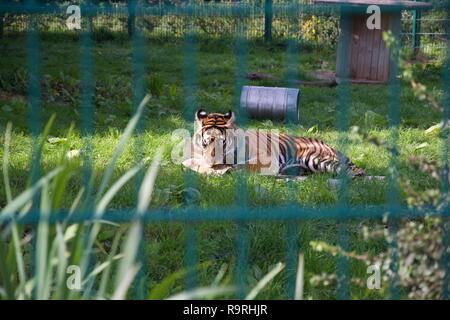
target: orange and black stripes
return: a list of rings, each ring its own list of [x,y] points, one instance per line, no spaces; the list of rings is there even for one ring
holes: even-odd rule
[[[225,118],[223,114],[213,113],[207,115],[207,117],[202,119],[202,122],[203,126],[224,126],[227,124],[227,120]]]
[[[343,169],[353,176],[360,176],[365,174],[363,170],[355,165],[345,156],[341,153],[325,143],[317,139],[306,137],[297,137],[285,134],[277,134],[278,142],[278,155],[272,155],[279,163],[279,174],[301,174],[309,172],[338,172]],[[203,140],[203,135],[210,130],[219,130],[224,135],[233,134],[237,128],[234,123],[234,114],[230,111],[224,114],[218,113],[207,113],[200,109],[196,114],[198,123],[200,124],[200,131]],[[262,130],[245,131],[246,145],[246,152],[253,150],[253,154],[248,155],[248,159],[253,157],[257,157],[271,149],[275,140],[274,133],[269,133]],[[224,144],[236,140],[234,136],[232,139],[224,139]],[[267,150],[261,149],[265,146],[259,145],[260,141],[265,141]],[[230,144],[226,147],[229,151]],[[236,145],[231,147],[236,149]]]

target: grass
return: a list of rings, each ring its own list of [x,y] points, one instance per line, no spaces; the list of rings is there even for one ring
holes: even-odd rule
[[[82,119],[80,92],[80,48],[77,40],[44,39],[40,44],[41,54],[42,119],[30,119],[27,103],[27,59],[25,38],[4,39],[0,44],[0,131],[4,132],[8,121],[13,124],[10,152],[10,174],[12,194],[16,196],[25,189],[29,180],[32,143],[29,123],[37,121],[41,126],[55,113],[57,118],[49,135],[57,137],[44,145],[41,164],[44,172],[52,170],[67,148],[83,152]],[[197,205],[204,208],[233,205],[237,197],[237,182],[242,174],[235,173],[224,177],[194,176],[193,185],[187,185],[183,169],[170,161],[172,131],[178,128],[192,129],[193,115],[185,112],[186,93],[183,73],[187,62],[183,60],[185,48],[182,42],[166,42],[146,40],[144,49],[145,87],[153,96],[143,118],[140,135],[131,138],[113,173],[115,179],[123,175],[142,157],[153,157],[158,147],[163,146],[164,150],[151,207],[183,208],[186,193],[193,194]],[[128,40],[96,42],[93,49],[95,86],[92,142],[93,148],[92,161],[94,180],[98,185],[122,132],[133,113],[132,98],[132,46]],[[317,220],[298,224],[297,240],[305,257],[305,297],[319,299],[335,298],[335,288],[314,288],[308,282],[312,275],[336,270],[336,258],[311,250],[309,241],[320,240],[335,244],[338,240],[337,221],[320,218],[320,207],[337,203],[338,193],[328,187],[326,175],[311,176],[307,181],[295,183],[293,192],[285,182],[268,177],[249,174],[242,176],[248,185],[248,206],[274,206],[292,201],[319,208]],[[197,76],[196,101],[210,111],[238,110],[235,105],[237,64],[233,42],[201,41],[196,50]],[[441,157],[439,135],[424,133],[427,128],[439,122],[439,115],[417,99],[406,83],[402,84],[401,93],[399,142],[399,169],[401,174],[412,179],[415,187],[421,189],[436,183],[408,167],[407,158],[416,155],[439,161]],[[248,127],[274,128],[300,135],[318,137],[333,145],[338,145],[339,134],[336,128],[338,88],[301,87],[300,125],[294,127],[268,121],[249,121]],[[146,249],[148,256],[148,284],[150,289],[174,272],[185,267],[186,224],[177,222],[152,224],[146,227]],[[238,226],[231,222],[197,223],[197,258],[199,262],[209,262],[208,267],[198,269],[198,285],[210,284],[224,263],[228,265],[226,279],[231,282],[234,276],[237,252],[236,243]],[[245,279],[251,288],[277,263],[286,261],[286,222],[253,222],[248,225],[248,268]],[[357,126],[381,139],[389,139],[388,118],[390,90],[387,86],[361,86],[350,87],[349,126]],[[247,59],[248,71],[272,74],[282,80],[247,81],[256,85],[285,86],[286,47],[279,45],[266,45],[250,43]],[[370,175],[389,175],[390,160],[388,152],[350,133],[346,154]],[[349,204],[366,206],[386,203],[387,183],[382,181],[353,181],[349,187]],[[320,69],[323,64],[334,70],[334,52],[328,48],[314,51],[302,50],[299,55],[298,71],[302,79],[308,77],[308,71]],[[351,248],[357,251],[378,252],[385,243],[367,243],[360,240],[360,220],[348,224]],[[112,201],[109,208],[120,209],[135,207],[137,202],[136,183],[128,183]],[[275,299],[286,298],[286,274],[283,270],[260,294],[259,298]],[[442,89],[439,74],[442,69],[441,61],[436,61],[421,72],[421,81],[441,95]],[[61,206],[68,208],[84,182],[81,167],[71,178]],[[383,297],[381,293],[351,287],[351,296],[356,298]],[[111,227],[103,230],[100,236],[103,245],[113,238],[116,229]],[[351,264],[351,274],[360,276],[366,273],[365,265]],[[184,289],[184,280],[179,280],[171,287],[170,294]],[[0,184],[0,209],[6,205],[5,187]],[[68,129],[72,123],[75,129],[66,137]],[[4,147],[0,146],[0,158]]]

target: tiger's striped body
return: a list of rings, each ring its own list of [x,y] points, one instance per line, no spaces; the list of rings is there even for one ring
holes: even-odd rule
[[[361,176],[365,174],[363,170],[352,163],[346,156],[320,140],[306,137],[296,137],[291,135],[257,130],[244,131],[235,126],[234,115],[231,111],[224,114],[216,113],[207,113],[200,109],[196,114],[196,132],[195,143],[200,149],[200,155],[210,166],[223,165],[235,166],[240,164],[253,171],[276,170],[275,174],[288,175],[300,175],[315,172],[338,172],[343,169],[351,176]]]

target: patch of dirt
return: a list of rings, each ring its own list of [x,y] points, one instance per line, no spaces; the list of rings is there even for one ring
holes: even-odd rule
[[[14,99],[24,101],[26,101],[26,97],[22,95],[15,94],[13,93],[0,90],[0,101],[10,101]]]

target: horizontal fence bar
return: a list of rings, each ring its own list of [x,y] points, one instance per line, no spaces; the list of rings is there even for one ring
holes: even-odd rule
[[[443,36],[450,35],[450,33],[425,33],[422,32],[418,33],[414,33],[417,35],[434,35],[438,36],[439,35]],[[401,35],[410,35],[415,34],[410,32],[411,33],[401,33]]]
[[[404,205],[394,206],[381,205],[377,206],[363,206],[343,207],[339,206],[327,207],[286,206],[270,207],[246,207],[245,210],[241,207],[193,208],[179,209],[161,208],[145,212],[139,219],[145,222],[151,223],[156,222],[195,222],[218,221],[249,221],[253,220],[268,221],[283,221],[292,220],[296,221],[320,219],[327,218],[340,219],[344,220],[362,218],[370,219],[375,218],[382,218],[386,215],[402,218],[412,218],[430,216],[450,216],[449,212],[442,213],[435,208],[429,207],[421,209],[417,208],[410,208]],[[52,224],[65,221],[69,223],[78,223],[92,221],[97,221],[100,219],[93,219],[95,213],[91,212],[80,212],[70,215],[64,211],[53,212],[48,219],[47,222]],[[117,210],[106,211],[100,220],[108,221],[116,223],[131,222],[137,217],[133,208],[128,210]],[[15,217],[14,221],[19,224],[35,224],[42,220],[39,212],[31,212],[22,217]],[[9,223],[13,220],[11,215],[4,214],[0,216],[0,225]]]
[[[417,21],[433,21],[431,22],[440,21],[450,21],[450,19],[446,19],[432,18],[419,18],[421,19],[417,19]],[[410,19],[412,19],[411,17]]]
[[[240,16],[254,14],[256,12],[263,14],[265,10],[264,5],[258,4],[237,3],[229,4],[192,4],[170,5],[160,5],[156,6],[148,5],[136,5],[136,15],[164,15],[168,14],[172,15],[193,16],[207,15],[214,16],[219,16],[224,14]],[[42,14],[56,14],[54,13],[64,14],[68,5],[44,5],[6,4],[0,4],[0,12],[14,13],[19,14],[31,14],[35,13]],[[304,12],[309,13],[320,11],[330,12],[336,12],[340,9],[336,6],[297,4],[273,4],[273,13],[281,13],[288,14]],[[106,14],[111,13],[128,15],[128,10],[127,5],[114,6],[106,5],[101,6],[93,4],[89,5],[83,4],[79,4],[82,14],[91,15],[95,15],[99,13]]]
[[[136,16],[155,15],[205,16],[220,16],[224,15],[233,16],[248,16],[257,14],[264,15],[265,9],[264,3],[213,3],[207,4],[155,5],[136,5]],[[279,4],[276,3],[272,4],[272,15],[294,16],[303,13],[307,14],[320,12],[323,13],[336,13],[343,9],[349,12],[359,12],[364,11],[368,6],[362,6],[342,3],[338,5],[308,4],[291,3],[287,4]],[[9,4],[0,4],[0,12],[19,14],[66,14],[67,5],[43,5]],[[128,14],[128,8],[126,4],[115,6],[111,5],[79,4],[83,16],[84,15],[111,14]],[[397,5],[392,5],[386,6],[380,5],[382,12],[396,12],[410,9]]]

